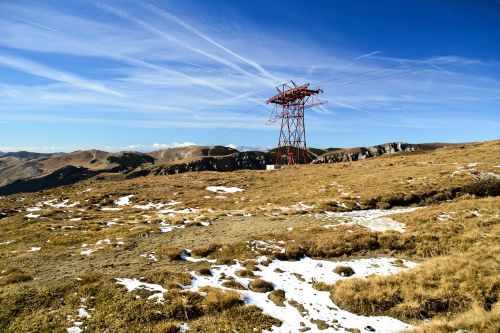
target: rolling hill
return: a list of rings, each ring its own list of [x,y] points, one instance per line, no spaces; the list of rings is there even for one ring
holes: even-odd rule
[[[119,179],[140,177],[151,174],[158,175],[163,175],[193,171],[231,171],[243,169],[265,169],[266,164],[274,164],[275,158],[275,148],[267,152],[257,151],[249,151],[241,152],[232,148],[221,146],[193,146],[163,149],[146,153],[126,151],[114,153],[98,150],[81,150],[68,153],[59,153],[49,154],[25,152],[4,153],[0,157],[0,194],[6,194],[37,191],[57,186],[70,184],[93,177]],[[310,148],[308,154],[311,163],[333,163],[365,159],[393,153],[427,151],[453,145],[444,143],[412,144],[397,142],[368,147],[345,148],[330,148],[324,149]],[[282,156],[282,161],[286,162],[286,156]]]

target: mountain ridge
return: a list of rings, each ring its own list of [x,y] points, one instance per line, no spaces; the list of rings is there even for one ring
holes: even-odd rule
[[[276,148],[266,151],[247,151],[241,152],[233,148],[222,146],[201,146],[194,145],[185,147],[161,149],[147,153],[132,151],[108,152],[96,149],[80,150],[68,153],[34,153],[25,151],[15,152],[5,152],[0,154],[0,195],[10,194],[20,192],[31,192],[67,184],[94,177],[134,178],[149,175],[165,175],[193,171],[231,171],[245,169],[257,170],[266,168],[266,164],[274,164]],[[340,148],[308,148],[308,158],[312,164],[356,161],[392,153],[426,151],[451,146],[462,145],[453,143],[433,143],[413,144],[401,142],[394,142],[366,147]],[[282,156],[282,163],[286,163],[286,156]]]

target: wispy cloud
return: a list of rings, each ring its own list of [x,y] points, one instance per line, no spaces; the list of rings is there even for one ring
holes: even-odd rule
[[[73,126],[97,126],[120,131],[124,127],[137,129],[137,135],[147,135],[155,129],[169,129],[156,138],[145,142],[193,141],[205,144],[229,142],[253,146],[265,146],[266,142],[255,142],[277,130],[276,126],[265,126],[269,111],[262,103],[275,92],[273,85],[282,78],[295,80],[299,83],[329,81],[319,85],[326,91],[319,98],[329,102],[323,108],[306,111],[306,122],[311,136],[318,132],[339,131],[359,131],[364,128],[382,128],[381,132],[388,133],[386,129],[432,127],[432,123],[457,129],[468,122],[496,125],[500,88],[499,61],[480,61],[471,57],[445,56],[430,57],[423,61],[387,55],[379,51],[365,53],[354,50],[338,50],[310,40],[285,37],[230,16],[224,21],[204,13],[197,13],[195,7],[185,8],[159,2],[155,5],[142,1],[113,2],[102,1],[96,6],[94,1],[79,2],[78,11],[52,2],[32,2],[31,6],[10,2],[0,2],[0,61],[0,118],[4,123],[69,124]],[[12,70],[48,79],[26,79],[27,75],[12,75]],[[199,136],[213,130],[217,132],[207,140],[195,140]],[[179,138],[175,128],[181,128],[190,135]],[[459,115],[463,122],[440,122]],[[0,133],[0,141],[7,143],[8,135]],[[475,120],[477,112],[482,113],[482,119]]]
[[[56,81],[68,83],[76,87],[101,93],[116,96],[123,96],[120,92],[108,88],[104,85],[97,82],[91,81],[70,73],[54,69],[49,67],[29,60],[11,56],[0,53],[0,64],[30,74],[50,79]]]
[[[225,58],[211,53],[183,41],[173,36],[145,21],[134,16],[123,10],[100,2],[95,2],[96,6],[108,12],[118,16],[133,23],[141,26],[166,40],[182,46],[192,51],[224,65],[246,76],[254,77],[263,81],[271,85],[275,83],[249,72],[233,62]]]
[[[165,10],[163,10],[149,3],[139,1],[140,4],[152,12],[165,18],[181,26],[201,38],[232,56],[248,64],[257,70],[266,77],[275,81],[275,83],[279,83],[283,80],[270,73],[262,66],[256,62],[245,57],[224,46],[217,42],[207,35],[178,17]]]

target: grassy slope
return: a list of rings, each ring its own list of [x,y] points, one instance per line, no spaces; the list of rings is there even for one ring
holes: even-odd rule
[[[148,177],[116,182],[86,182],[36,193],[11,195],[0,199],[0,209],[9,216],[0,220],[0,242],[15,241],[0,247],[0,331],[40,331],[54,329],[61,331],[68,326],[66,315],[75,315],[83,296],[95,310],[88,324],[94,331],[119,330],[124,327],[168,331],[165,321],[177,325],[187,320],[191,327],[237,329],[241,332],[245,321],[250,320],[260,328],[268,327],[273,321],[258,310],[229,301],[215,312],[209,300],[174,293],[163,306],[129,296],[111,280],[116,277],[145,277],[154,282],[165,275],[165,283],[176,283],[175,274],[195,269],[197,264],[168,259],[167,248],[203,248],[217,242],[222,250],[209,254],[223,262],[256,256],[246,248],[244,241],[254,239],[272,239],[295,240],[294,245],[289,244],[284,259],[306,254],[319,257],[331,257],[389,255],[421,261],[422,265],[405,273],[385,278],[371,278],[367,280],[350,280],[333,287],[332,297],[340,306],[357,313],[385,313],[420,325],[422,316],[434,318],[427,326],[435,330],[450,331],[467,327],[484,331],[498,327],[494,314],[498,312],[498,247],[499,198],[495,197],[480,199],[464,192],[475,192],[464,187],[482,172],[499,172],[500,141],[441,149],[433,152],[390,155],[360,162],[289,167],[276,172],[254,171],[190,173],[165,177]],[[425,208],[397,217],[408,226],[405,234],[371,232],[359,227],[324,229],[311,214],[280,210],[300,202],[316,205],[312,211],[345,210],[336,203],[341,202],[353,209],[358,202],[362,208],[385,208],[398,205],[425,204]],[[115,198],[134,193],[133,202],[164,202],[174,199],[183,202],[178,208],[195,207],[213,224],[208,227],[194,226],[163,234],[158,232],[159,216],[127,206],[121,211],[100,211],[96,205],[111,206]],[[25,209],[41,201],[55,198],[65,198],[82,203],[74,208],[44,208],[41,219],[27,219]],[[209,185],[238,186],[246,191],[225,195],[227,199],[216,199],[215,194],[204,190]],[[79,255],[83,243],[92,244],[107,238],[112,242],[88,257]],[[139,255],[152,252],[157,254],[160,262],[152,263]],[[455,212],[449,221],[438,221],[437,216],[444,212]],[[106,226],[106,222],[115,218],[121,225]],[[43,247],[40,252],[26,252],[33,246]],[[73,217],[82,217],[79,223],[68,221]],[[243,217],[243,210],[254,215]],[[479,211],[480,216],[471,215],[471,211]],[[293,232],[286,232],[289,226],[295,227]]]

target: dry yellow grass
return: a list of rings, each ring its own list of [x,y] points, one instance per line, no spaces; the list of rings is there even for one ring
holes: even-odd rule
[[[273,284],[269,282],[259,278],[258,278],[251,281],[250,281],[249,285],[249,289],[256,292],[263,293],[271,291],[274,289]]]
[[[222,331],[252,332],[245,323],[250,322],[258,331],[280,323],[253,307],[242,306],[230,294],[221,305],[197,294],[179,292],[192,281],[188,271],[205,269],[209,266],[179,260],[181,251],[191,248],[193,257],[204,257],[228,264],[255,258],[261,254],[295,261],[305,255],[323,258],[341,258],[387,256],[417,260],[421,266],[397,276],[345,281],[334,287],[332,296],[342,306],[355,312],[369,313],[376,302],[386,302],[380,313],[409,319],[415,324],[421,324],[420,313],[422,309],[432,318],[420,331],[452,332],[461,328],[487,332],[495,328],[498,311],[498,255],[500,202],[498,196],[491,196],[499,184],[473,181],[487,173],[498,173],[500,141],[441,149],[426,153],[395,154],[358,162],[288,167],[276,172],[242,171],[227,173],[205,172],[101,182],[92,180],[36,193],[18,194],[0,198],[0,211],[8,215],[0,220],[0,272],[15,267],[19,273],[2,273],[0,280],[0,332],[55,331],[67,327],[66,315],[75,316],[82,296],[88,300],[87,307],[97,309],[86,323],[91,331],[160,331],[174,328],[186,321],[193,331],[205,332]],[[424,205],[420,210],[392,217],[406,225],[406,232],[372,232],[360,226],[342,226],[325,230],[313,214],[328,210],[358,209],[356,202],[361,208]],[[147,294],[128,293],[114,282],[117,277],[144,277],[146,281],[160,284],[168,288],[164,304],[160,305],[146,299]],[[159,215],[157,211],[135,208],[135,204],[166,203],[171,200],[180,201],[172,210],[197,209],[193,214]],[[80,201],[75,207],[41,207],[40,218],[26,218],[28,208],[50,199]],[[284,241],[285,253],[250,249],[247,241],[257,239],[273,242]],[[220,198],[205,188],[212,185],[235,186],[245,190]],[[100,210],[104,207],[117,207],[113,201],[132,193],[132,203],[118,211]],[[191,226],[165,233],[159,231],[160,222],[183,226],[186,218]],[[246,261],[246,270],[256,275],[254,262]],[[292,208],[300,202],[315,207],[304,210]],[[210,227],[199,226],[199,221],[211,221]],[[87,256],[80,252],[89,249],[96,251]],[[31,247],[41,247],[40,251],[30,252]],[[412,291],[410,282],[419,284]],[[355,294],[362,287],[369,289]]]

